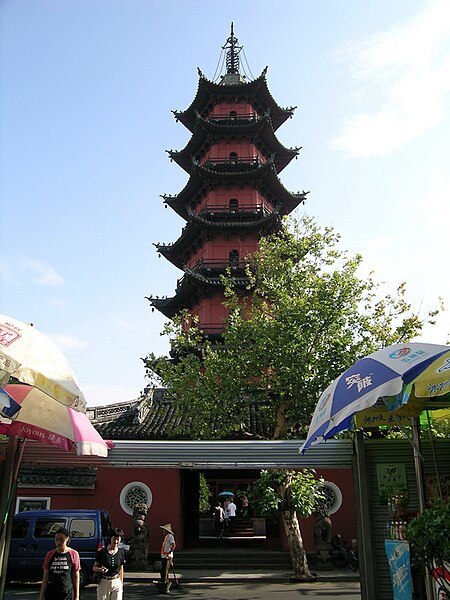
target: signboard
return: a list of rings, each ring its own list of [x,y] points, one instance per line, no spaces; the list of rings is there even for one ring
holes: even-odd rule
[[[38,510],[46,510],[50,508],[50,497],[44,498],[18,497],[16,503],[16,512],[22,512]]]
[[[406,471],[404,463],[387,463],[383,464],[376,464],[379,496],[381,505],[388,505],[390,499],[394,498],[397,494],[404,493],[407,489],[407,484]]]
[[[410,553],[409,542],[397,540],[385,540],[385,548],[389,564],[394,600],[412,600],[413,596],[412,587],[412,581],[410,565]]]

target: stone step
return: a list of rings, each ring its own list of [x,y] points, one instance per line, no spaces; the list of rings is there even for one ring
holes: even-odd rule
[[[236,570],[237,568],[247,570],[259,570],[257,569],[269,570],[273,569],[278,570],[288,570],[292,568],[289,553],[283,552],[260,551],[256,553],[254,552],[240,552],[236,549],[232,552],[223,551],[222,553],[216,547],[213,552],[206,553],[201,551],[195,552],[193,551],[176,553],[175,560],[176,568],[181,569],[227,569]]]

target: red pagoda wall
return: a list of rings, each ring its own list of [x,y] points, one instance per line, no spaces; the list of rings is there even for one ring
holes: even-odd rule
[[[199,249],[191,255],[188,263],[188,267],[192,268],[201,261],[214,260],[222,259],[225,263],[228,261],[230,251],[237,250],[241,259],[257,250],[258,246],[258,241],[252,235],[240,236],[233,234],[226,236],[222,234],[213,240],[208,241]]]
[[[204,163],[209,160],[228,160],[231,153],[236,153],[238,159],[247,160],[259,158],[261,162],[266,162],[266,159],[262,153],[258,151],[255,145],[244,139],[242,140],[227,139],[227,141],[222,141],[218,144],[214,144],[209,151],[205,153],[200,162]]]
[[[218,187],[218,188],[208,193],[198,205],[195,211],[198,213],[207,206],[210,209],[214,207],[225,207],[229,205],[231,199],[237,199],[240,206],[254,206],[255,208],[264,207],[267,211],[272,210],[271,204],[256,190],[249,187],[239,188],[232,188]]]
[[[228,311],[223,305],[224,298],[222,294],[217,294],[201,301],[190,310],[192,316],[197,316],[199,320],[199,326],[210,325],[214,330],[222,331],[222,325],[228,316]]]
[[[248,103],[244,102],[235,102],[233,103],[221,103],[216,105],[212,110],[209,115],[211,117],[221,117],[228,116],[235,111],[239,115],[256,115],[255,111],[252,106]]]

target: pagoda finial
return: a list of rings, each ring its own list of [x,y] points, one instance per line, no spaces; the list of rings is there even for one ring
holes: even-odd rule
[[[222,49],[226,51],[226,62],[227,74],[240,74],[240,63],[239,54],[243,47],[238,45],[239,44],[238,40],[234,35],[234,29],[233,22],[231,22],[231,30],[230,35]]]

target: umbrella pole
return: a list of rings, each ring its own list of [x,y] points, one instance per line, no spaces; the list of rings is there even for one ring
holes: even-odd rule
[[[412,443],[414,451],[414,461],[418,496],[419,514],[422,514],[425,509],[425,489],[423,473],[423,458],[419,450],[420,444],[420,439],[417,421],[415,417],[410,417],[411,427],[411,431]]]
[[[411,427],[411,432],[414,451],[414,459],[419,509],[419,515],[421,515],[426,508],[425,497],[425,489],[423,471],[423,458],[418,449],[420,448],[419,419],[415,417],[410,417]],[[434,584],[432,576],[428,569],[425,570],[425,583],[427,598],[431,599],[435,597],[434,592]]]
[[[430,437],[431,447],[433,459],[436,475],[438,492],[440,500],[444,499],[443,498],[442,489],[440,479],[440,475],[437,461],[435,444],[435,440],[431,424],[429,411],[427,410],[426,412]]]

